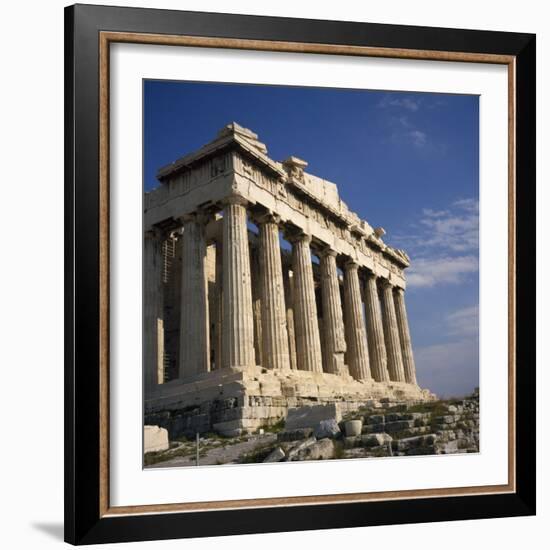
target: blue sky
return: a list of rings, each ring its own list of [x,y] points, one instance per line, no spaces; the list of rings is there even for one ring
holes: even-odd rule
[[[267,146],[269,156],[277,161],[295,155],[309,162],[307,171],[336,183],[343,201],[374,227],[381,226],[386,230],[385,242],[409,252],[412,265],[406,272],[408,284],[406,297],[419,383],[443,396],[462,395],[478,386],[478,209],[479,187],[478,130],[478,96],[423,93],[156,81],[144,81],[144,182],[146,191],[158,185],[155,176],[157,169],[211,141],[225,124],[234,121],[254,131]]]

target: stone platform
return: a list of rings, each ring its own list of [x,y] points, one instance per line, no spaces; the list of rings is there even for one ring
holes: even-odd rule
[[[201,374],[185,380],[178,380],[157,386],[159,390],[151,393],[145,400],[145,423],[158,425],[167,428],[171,439],[184,435],[192,438],[197,431],[202,433],[213,431],[226,436],[235,436],[256,431],[261,427],[272,425],[286,418],[289,409],[302,406],[337,403],[342,414],[356,410],[362,406],[371,405],[373,400],[381,400],[403,402],[421,402],[435,400],[435,395],[414,384],[395,382],[358,381],[348,375],[338,375],[299,370],[270,370],[259,367],[250,367],[245,369],[228,368]]]

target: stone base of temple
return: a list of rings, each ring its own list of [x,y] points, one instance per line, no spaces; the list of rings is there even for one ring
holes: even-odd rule
[[[374,381],[358,382],[348,375],[337,375],[299,370],[277,371],[257,367],[253,368],[231,368],[205,373],[186,380],[177,380],[157,386],[145,399],[146,424],[159,425],[168,429],[171,439],[184,435],[191,438],[197,431],[201,433],[213,431],[225,436],[233,436],[256,432],[259,428],[272,425],[286,418],[289,408],[311,405],[338,403],[342,415],[366,405],[372,405],[373,401],[408,403],[431,401],[437,399],[434,394],[416,385],[396,382],[380,383]]]

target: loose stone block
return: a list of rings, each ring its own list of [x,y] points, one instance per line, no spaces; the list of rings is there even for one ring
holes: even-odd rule
[[[425,435],[406,438],[398,440],[394,440],[392,443],[392,449],[399,451],[406,451],[413,448],[420,447],[424,447],[429,446],[434,444],[436,440],[436,436],[433,434]]]
[[[339,408],[335,403],[330,405],[323,405],[307,407],[302,407],[289,410],[285,426],[287,430],[293,430],[299,428],[306,428],[308,427],[315,428],[321,421],[334,419],[338,422],[341,418],[341,414]]]
[[[414,421],[404,420],[405,421],[386,422],[384,431],[391,433],[400,431],[407,430],[414,427]]]
[[[372,447],[381,446],[389,444],[392,440],[391,436],[385,433],[374,433],[372,434],[362,435],[360,439],[362,445],[366,447]]]
[[[361,420],[352,420],[350,421],[345,422],[345,428],[346,436],[350,437],[362,435],[361,434],[363,424]]]
[[[280,448],[282,447],[276,447],[263,461],[264,463],[275,462],[279,462],[285,458],[285,452]]]
[[[334,419],[330,419],[326,420],[322,420],[317,426],[314,431],[314,435],[317,439],[330,438],[336,438],[341,435],[341,431],[338,422]]]
[[[163,451],[169,449],[168,432],[166,429],[156,426],[144,425],[144,453]]]
[[[289,453],[289,460],[316,460],[333,458],[335,449],[333,441],[327,438],[319,441],[315,441],[310,444],[305,445],[291,455]]]
[[[372,415],[368,417],[366,417],[366,423],[369,424],[383,424],[385,421],[385,416],[383,415]]]

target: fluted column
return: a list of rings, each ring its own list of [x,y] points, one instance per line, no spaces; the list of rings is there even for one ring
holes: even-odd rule
[[[323,310],[323,324],[324,332],[323,336],[325,344],[326,353],[325,364],[328,372],[334,374],[342,374],[344,371],[344,354],[346,350],[345,332],[343,318],[336,262],[336,251],[327,248],[322,251],[320,255],[321,286]]]
[[[388,369],[391,380],[401,382],[405,381],[402,355],[394,303],[392,286],[389,281],[385,280],[382,283],[382,304],[384,332],[388,363]]]
[[[346,318],[346,330],[348,353],[347,352],[350,373],[356,380],[363,381],[371,379],[370,371],[367,340],[358,275],[358,264],[354,262],[347,262],[344,269],[344,294]]]
[[[285,301],[286,309],[287,329],[289,346],[290,366],[291,369],[297,369],[296,348],[295,330],[293,305],[294,301],[293,278],[291,278],[288,268],[283,268],[283,278],[285,290]]]
[[[396,288],[394,295],[394,300],[398,330],[400,339],[403,363],[404,371],[405,381],[411,384],[417,384],[416,375],[416,371],[409,328],[404,296],[404,290],[400,288]]]
[[[158,384],[163,382],[164,374],[164,346],[163,321],[162,268],[163,262],[161,234],[157,231],[146,231],[144,241],[144,256],[143,263],[144,285],[144,302],[143,307],[144,313],[143,358],[144,380],[145,391],[149,392]]]
[[[216,313],[215,326],[215,339],[214,350],[215,348],[214,361],[215,369],[220,369],[222,364],[222,334],[223,312],[223,245],[220,238],[216,243],[215,283],[216,294],[215,299],[215,309]]]
[[[246,367],[255,365],[254,351],[250,261],[245,201],[237,196],[226,201],[223,218],[223,306],[222,353],[222,367]]]
[[[310,246],[311,237],[303,233],[299,236],[292,238],[292,251],[294,286],[294,318],[296,338],[296,352],[298,369],[322,373],[322,359],[318,324]]]
[[[202,215],[190,214],[181,219],[183,223],[182,247],[181,286],[181,305],[179,359],[179,378],[186,378],[209,370],[209,349],[208,290],[206,272],[206,254],[205,221]]]
[[[368,342],[371,371],[374,379],[379,382],[386,382],[390,380],[388,370],[386,348],[384,338],[384,332],[376,279],[375,273],[369,272],[366,277],[365,292],[365,305],[367,324],[367,338]]]
[[[262,350],[263,366],[274,369],[290,369],[290,364],[283,277],[279,236],[278,216],[266,215],[259,220],[259,251],[261,300]]]
[[[262,346],[262,322],[261,299],[260,263],[258,246],[254,247],[250,246],[251,283],[253,318],[254,346],[255,360],[256,365],[263,365]]]

